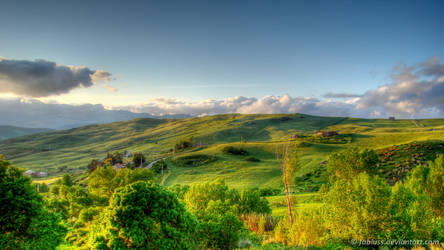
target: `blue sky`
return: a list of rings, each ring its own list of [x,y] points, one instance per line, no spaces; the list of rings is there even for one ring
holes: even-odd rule
[[[268,95],[281,95],[320,97],[329,92],[341,92],[362,94],[390,81],[389,76],[394,65],[401,63],[413,65],[435,56],[442,58],[444,51],[443,1],[349,1],[1,1],[0,14],[0,56],[8,59],[25,60],[45,59],[64,65],[85,65],[89,68],[105,70],[113,74],[116,79],[109,83],[119,91],[112,93],[100,87],[76,89],[67,94],[50,97],[60,102],[99,102],[105,105],[142,103],[153,98],[172,98],[188,101],[198,101],[208,99],[221,99],[236,96],[262,97]]]

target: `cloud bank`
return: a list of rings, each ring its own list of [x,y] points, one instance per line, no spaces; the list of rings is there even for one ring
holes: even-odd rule
[[[341,102],[321,101],[320,99],[307,97],[292,97],[287,94],[283,96],[266,96],[262,98],[247,97],[239,96],[222,100],[208,100],[197,102],[184,102],[179,100],[158,98],[149,103],[135,106],[127,106],[113,107],[113,109],[122,109],[137,113],[141,112],[153,115],[162,115],[187,114],[193,116],[199,116],[220,114],[229,113],[240,113],[247,114],[260,113],[264,114],[281,113],[304,113],[316,115],[348,116],[360,113],[354,111],[354,105],[352,104]]]
[[[0,125],[9,125],[26,127],[67,128],[90,124],[111,122],[132,119],[140,117],[178,117],[200,116],[231,113],[255,114],[260,113],[266,114],[279,113],[303,113],[322,116],[339,116],[369,118],[386,118],[391,115],[400,118],[444,118],[444,67],[437,58],[433,58],[428,61],[411,66],[399,65],[395,67],[391,76],[391,82],[366,92],[361,95],[344,93],[328,93],[321,98],[305,97],[293,97],[288,94],[281,96],[266,96],[261,98],[238,96],[221,100],[207,100],[195,102],[187,102],[177,99],[159,98],[151,100],[141,105],[105,107],[101,105],[73,105],[53,103],[44,103],[35,99],[0,99]],[[112,77],[108,72],[96,71],[92,74],[86,69],[82,69],[88,71],[90,81]]]
[[[409,117],[438,116],[442,117],[444,114],[444,66],[440,63],[439,59],[435,57],[427,61],[413,66],[397,65],[394,69],[392,76],[392,83],[381,86],[376,89],[368,91],[357,101],[357,109],[373,108],[375,111],[389,113],[404,117]]]
[[[151,117],[150,115],[141,113],[137,114],[128,111],[118,110],[107,110],[101,105],[86,104],[82,105],[75,105],[51,103],[44,103],[35,99],[26,100],[24,99],[15,98],[13,99],[0,99],[0,125],[6,125],[23,127],[36,128],[67,129],[92,124],[108,123],[113,122],[145,117]]]
[[[58,95],[67,93],[73,89],[80,87],[89,87],[98,82],[104,82],[110,88],[106,83],[112,79],[111,73],[101,70],[92,70],[85,66],[67,66],[58,64],[54,62],[43,60],[28,61],[26,60],[11,60],[0,57],[0,93],[12,93],[20,96],[35,97],[45,97],[53,95]]]
[[[239,96],[222,100],[208,100],[197,102],[185,102],[175,99],[167,99],[159,98],[138,106],[115,107],[115,108],[129,110],[133,112],[145,112],[153,115],[170,114],[188,114],[196,116],[230,113],[242,113],[246,114],[259,113],[269,114],[274,113],[304,113],[325,116],[345,116],[369,118],[384,118],[390,116],[395,116],[399,118],[435,118],[444,116],[444,66],[436,57],[410,67],[402,64],[395,66],[391,75],[391,82],[362,94],[336,93],[328,93],[323,96],[328,100],[310,97],[292,97],[287,94],[283,96],[267,96],[259,98]],[[337,101],[332,99],[343,99]]]

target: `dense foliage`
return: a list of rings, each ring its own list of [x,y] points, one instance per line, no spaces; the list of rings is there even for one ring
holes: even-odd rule
[[[183,204],[181,204],[173,193],[158,185],[151,182],[136,182],[136,183],[117,189],[111,198],[110,203],[101,216],[101,219],[96,222],[96,231],[94,233],[93,248],[127,249],[131,248],[152,249],[189,249],[196,246],[195,235],[196,227],[198,223],[195,217],[186,210]]]
[[[193,185],[175,185],[167,188],[160,185],[163,181],[159,174],[168,169],[167,163],[173,165],[170,170],[183,166],[197,166],[216,160],[214,156],[203,154],[191,154],[177,157],[172,160],[159,160],[151,169],[110,166],[124,159],[119,153],[108,154],[104,164],[93,160],[82,175],[65,174],[56,182],[48,187],[44,182],[33,184],[30,178],[23,176],[23,172],[0,158],[0,247],[6,249],[53,249],[63,241],[81,249],[226,249],[273,244],[277,247],[284,245],[341,248],[350,246],[351,240],[405,240],[416,239],[444,241],[444,176],[444,157],[440,155],[433,161],[413,167],[402,181],[389,182],[378,169],[380,160],[374,150],[349,149],[330,155],[327,165],[300,176],[293,176],[301,166],[297,153],[290,150],[282,158],[282,177],[292,189],[308,178],[321,172],[328,175],[328,181],[316,194],[316,202],[306,207],[299,204],[295,193],[287,192],[284,185],[277,189],[268,187],[239,189],[229,188],[222,179]],[[271,209],[269,199],[279,203],[283,216],[275,216]],[[134,159],[145,161],[134,153]],[[289,207],[294,213],[287,213]]]
[[[404,183],[399,182],[392,187],[381,177],[373,172],[374,153],[368,150],[360,151],[353,149],[334,154],[330,158],[329,166],[330,184],[322,187],[320,192],[323,203],[320,207],[303,210],[299,210],[295,216],[293,225],[289,225],[286,220],[282,220],[275,229],[275,240],[286,244],[307,246],[311,245],[324,246],[328,244],[350,245],[351,239],[382,241],[394,239],[401,240],[421,239],[442,241],[444,239],[443,216],[442,212],[444,192],[443,179],[444,163],[442,154],[434,161],[415,169],[409,174]]]
[[[5,249],[54,249],[61,243],[66,232],[66,228],[62,225],[59,215],[48,210],[44,205],[43,199],[35,190],[31,183],[31,178],[23,176],[23,171],[13,166],[0,155],[0,248]]]

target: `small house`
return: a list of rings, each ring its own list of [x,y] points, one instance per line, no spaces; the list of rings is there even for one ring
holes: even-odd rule
[[[318,136],[327,137],[339,135],[338,134],[336,131],[321,131],[317,133]]]
[[[26,172],[25,170],[25,175],[29,176],[33,176],[35,173],[35,171],[31,170],[27,170]]]
[[[41,172],[43,171],[37,173],[37,177],[46,177],[49,175],[45,172]]]
[[[123,163],[115,163],[117,164],[113,165],[113,169],[118,170],[119,169],[123,169],[127,167],[127,165]]]
[[[387,119],[393,121],[395,120],[395,117],[393,116],[391,116]]]
[[[293,136],[292,134],[291,139],[295,139],[302,138],[302,136],[297,134],[294,135]]]

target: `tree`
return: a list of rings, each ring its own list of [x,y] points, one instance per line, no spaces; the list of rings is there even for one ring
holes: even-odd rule
[[[44,206],[43,199],[33,188],[31,179],[23,175],[23,171],[13,166],[0,155],[0,248],[5,249],[27,249],[31,248],[42,249],[53,249],[62,241],[63,237],[66,233],[66,228],[60,225],[60,218],[55,214],[47,210]]]
[[[175,144],[174,152],[179,152],[177,151],[183,150],[187,148],[189,148],[193,146],[193,137],[191,137],[188,139],[183,141],[179,141],[181,142]]]
[[[415,168],[408,177],[406,183],[413,192],[418,195],[423,194],[427,195],[430,199],[430,206],[434,213],[442,219],[444,216],[444,210],[442,209],[444,206],[444,155],[441,154],[436,158],[434,162],[430,162],[426,165],[422,165]]]
[[[123,161],[122,154],[119,152],[116,152],[112,153],[107,153],[107,155],[104,161],[104,164],[107,166],[112,166],[118,163],[123,163]]]
[[[69,187],[73,185],[73,183],[70,175],[65,173],[62,177],[62,185],[68,186]]]
[[[249,189],[243,191],[240,196],[240,199],[238,203],[238,209],[240,214],[258,213],[262,213],[267,214],[271,213],[271,209],[268,202],[266,198],[261,197],[259,190],[255,189]]]
[[[146,161],[146,159],[142,152],[136,152],[135,154],[134,152],[133,158],[132,160],[135,165],[140,167],[144,166],[143,165]]]
[[[347,241],[351,239],[380,239],[385,237],[386,226],[390,219],[386,213],[388,208],[391,195],[391,189],[382,178],[375,176],[371,177],[367,173],[363,172],[350,181],[347,179],[340,179],[336,180],[327,193],[323,196],[325,202],[326,220],[332,236],[336,239]]]
[[[87,165],[87,169],[88,173],[91,173],[92,172],[99,167],[102,166],[102,163],[99,161],[95,159],[94,159]]]
[[[165,160],[162,159],[162,160],[157,161],[152,167],[155,172],[159,174],[164,172],[164,171],[168,169],[168,166]]]
[[[236,215],[228,203],[229,202],[216,201],[210,201],[207,208],[206,213],[200,220],[200,224],[198,232],[199,234],[199,239],[201,243],[201,248],[206,249],[233,249],[238,241],[240,236],[240,233],[243,227],[243,223]]]
[[[275,153],[278,164],[282,167],[281,168],[283,179],[283,181],[286,197],[290,226],[293,222],[292,207],[290,193],[290,183],[297,168],[298,167],[296,154],[292,151],[290,151],[290,143],[287,143],[281,150],[278,146]]]
[[[341,152],[335,153],[329,156],[329,161],[327,166],[327,170],[330,178],[331,183],[339,179],[344,179],[350,181],[362,172],[366,172],[369,174],[374,174],[376,169],[376,165],[378,161],[377,154],[372,150],[366,149],[362,151],[357,148],[351,148]]]
[[[127,249],[131,248],[148,249],[186,249],[195,248],[196,244],[195,239],[195,229],[198,223],[195,217],[185,209],[184,205],[179,202],[175,194],[152,182],[137,182],[130,185],[117,189],[111,199],[110,204],[103,215],[106,220],[98,220],[101,230],[92,242],[95,248],[100,247],[115,249]]]
[[[111,197],[115,189],[138,181],[144,181],[151,180],[155,177],[152,172],[144,168],[131,170],[132,169],[126,169],[116,170],[109,166],[102,168],[98,168],[89,175],[88,184],[88,188],[89,192],[95,195],[102,196]]]

